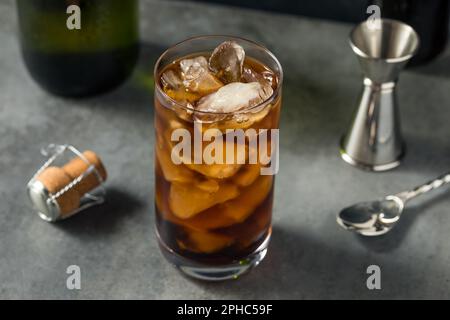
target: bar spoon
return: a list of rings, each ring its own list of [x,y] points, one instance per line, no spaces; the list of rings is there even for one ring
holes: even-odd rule
[[[390,195],[380,200],[368,202],[362,202],[346,208],[341,211],[337,216],[337,223],[342,227],[347,230],[355,232],[365,236],[378,236],[387,233],[399,220],[407,202],[416,197],[450,183],[450,172],[449,172],[431,181],[417,187],[412,190],[398,193],[394,195]]]

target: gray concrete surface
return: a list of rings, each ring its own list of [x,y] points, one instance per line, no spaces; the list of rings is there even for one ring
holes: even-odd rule
[[[371,199],[421,183],[450,168],[450,50],[429,65],[405,71],[401,78],[399,92],[404,133],[408,146],[408,153],[402,166],[394,171],[376,174],[356,170],[339,159],[337,146],[340,135],[346,129],[361,83],[358,65],[347,44],[347,35],[352,26],[297,17],[182,2],[142,1],[141,23],[143,47],[140,63],[133,76],[122,88],[103,96],[80,100],[60,99],[43,92],[30,78],[22,62],[17,41],[14,1],[7,0],[0,3],[0,298],[88,299],[121,298],[153,299],[202,298],[210,299],[233,298],[237,299],[284,298],[290,299],[339,298],[387,299],[408,298],[450,298],[450,194],[448,189],[417,201],[406,211],[400,224],[388,235],[378,238],[362,238],[342,230],[335,224],[335,215],[339,209],[356,201]],[[203,283],[185,278],[165,261],[159,252],[154,234],[153,183],[153,143],[151,71],[156,58],[167,46],[190,36],[215,33],[238,35],[264,43],[278,56],[285,69],[284,100],[281,127],[281,164],[276,186],[273,240],[267,257],[259,267],[237,281],[218,283]],[[82,149],[91,147],[102,156],[110,173],[108,202],[103,206],[56,224],[46,223],[34,215],[25,196],[26,182],[41,163],[39,148],[52,142],[73,144]],[[366,287],[366,268],[373,264],[380,265],[382,273],[382,291],[369,291]],[[82,274],[82,290],[66,290],[66,267],[73,264],[80,265]]]

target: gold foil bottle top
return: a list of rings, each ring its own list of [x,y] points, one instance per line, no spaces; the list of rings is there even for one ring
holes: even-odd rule
[[[81,155],[74,158],[61,167],[53,166],[48,166],[33,179],[30,182],[28,186],[28,192],[31,199],[41,218],[48,221],[53,221],[65,218],[77,212],[80,208],[83,196],[99,186],[106,180],[107,176],[106,170],[100,158],[92,151],[85,151]]]

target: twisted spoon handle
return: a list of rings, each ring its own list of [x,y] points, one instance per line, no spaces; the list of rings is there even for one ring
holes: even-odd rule
[[[430,191],[438,188],[446,184],[450,183],[450,172],[447,173],[442,175],[435,179],[417,187],[410,191],[406,191],[398,194],[396,195],[400,198],[405,202],[410,200],[418,196],[426,193]]]

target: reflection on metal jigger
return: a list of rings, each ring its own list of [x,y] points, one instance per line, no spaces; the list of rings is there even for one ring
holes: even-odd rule
[[[355,27],[350,35],[350,46],[358,58],[364,75],[364,84],[355,115],[348,131],[341,140],[340,152],[343,160],[355,166],[372,171],[383,171],[391,169],[399,165],[405,148],[402,138],[395,90],[399,73],[409,60],[413,57],[419,46],[419,38],[416,32],[408,25],[395,20],[380,19],[378,24],[372,24],[368,21],[362,23]]]

